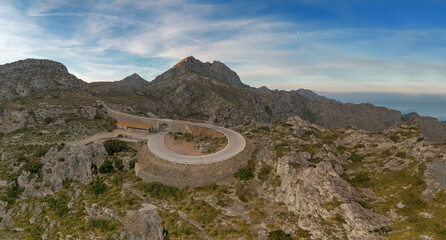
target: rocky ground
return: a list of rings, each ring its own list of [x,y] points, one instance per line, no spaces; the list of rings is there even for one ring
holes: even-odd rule
[[[239,126],[236,130],[248,137],[250,146],[243,158],[248,161],[231,171],[239,170],[214,184],[194,188],[169,186],[158,182],[146,182],[135,176],[133,167],[151,159],[142,159],[145,143],[125,143],[117,140],[80,145],[49,144],[45,145],[20,144],[8,140],[9,136],[3,136],[1,148],[0,237],[6,239],[104,238],[119,239],[173,239],[417,239],[442,239],[446,236],[445,221],[446,194],[444,184],[444,173],[446,145],[428,141],[421,137],[417,120],[398,124],[385,132],[371,132],[352,128],[344,129],[325,129],[295,117],[276,124]],[[168,171],[169,167],[152,162],[158,173]],[[196,179],[202,174],[212,174],[203,169],[194,173]],[[173,173],[164,175],[166,180],[180,176]]]
[[[219,62],[204,63],[192,58],[187,58],[150,83],[136,75],[114,83],[86,84],[69,73],[61,63],[44,60],[26,60],[0,66],[0,239],[277,239],[446,239],[446,143],[431,140],[444,140],[445,124],[429,118],[424,118],[366,104],[344,104],[317,96],[307,91],[294,92],[274,91],[264,88],[255,89],[243,84],[235,73]],[[104,141],[102,133],[113,130],[114,122],[106,114],[102,101],[113,107],[136,114],[206,121],[231,126],[247,138],[247,148],[235,158],[211,165],[187,166],[167,162],[150,155],[143,138],[123,143],[132,137],[111,135],[114,139]],[[344,128],[323,128],[313,123],[323,126]]]

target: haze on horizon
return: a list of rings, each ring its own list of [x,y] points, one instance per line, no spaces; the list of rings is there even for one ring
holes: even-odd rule
[[[150,80],[168,69],[184,57],[191,55],[202,61],[220,60],[238,73],[244,83],[257,87],[265,85],[270,88],[287,90],[304,88],[325,92],[376,92],[422,94],[445,94],[446,84],[446,4],[436,0],[426,1],[406,1],[402,3],[375,0],[371,1],[322,0],[256,1],[175,1],[169,0],[149,1],[127,0],[101,1],[37,0],[5,0],[0,3],[0,64],[27,58],[43,58],[63,62],[73,74],[86,81],[105,81],[118,80],[135,72]]]

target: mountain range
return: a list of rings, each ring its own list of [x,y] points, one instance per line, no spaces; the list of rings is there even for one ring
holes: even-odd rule
[[[380,131],[388,128],[399,122],[403,122],[415,117],[419,119],[422,134],[429,139],[437,141],[446,141],[446,122],[439,122],[434,118],[422,117],[415,113],[405,115],[398,111],[376,106],[369,104],[346,104],[320,96],[309,90],[301,89],[294,91],[271,90],[266,87],[254,88],[243,83],[235,72],[222,63],[217,61],[204,63],[191,56],[182,60],[167,71],[151,81],[147,81],[135,73],[119,81],[86,83],[72,75],[63,64],[48,60],[28,59],[0,66],[0,101],[6,101],[28,96],[38,92],[68,90],[83,92],[101,100],[122,111],[167,118],[193,120],[209,122],[225,126],[233,126],[258,122],[271,123],[285,120],[292,116],[298,116],[303,119],[323,127],[333,128],[340,127],[353,127],[373,131]]]

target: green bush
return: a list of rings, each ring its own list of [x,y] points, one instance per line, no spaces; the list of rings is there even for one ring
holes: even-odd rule
[[[282,143],[275,145],[274,148],[276,159],[278,159],[284,156],[285,153],[290,151],[289,147],[287,143]]]
[[[233,176],[239,180],[249,180],[253,178],[254,176],[253,169],[249,168],[242,168],[235,172]]]
[[[399,141],[399,137],[396,135],[390,135],[389,138],[391,140],[395,143],[397,143]]]
[[[187,196],[187,192],[184,190],[177,187],[171,186],[167,186],[159,182],[152,182],[150,183],[140,182],[137,187],[140,190],[150,195],[150,197],[151,197],[164,200],[173,200],[175,201],[182,200]]]
[[[236,184],[235,189],[235,195],[243,202],[247,202],[253,199],[255,194],[255,189],[252,189],[249,185],[245,184],[239,182],[239,183]]]
[[[14,184],[6,188],[5,195],[3,195],[1,199],[6,202],[9,204],[7,205],[12,205],[15,201],[22,193],[24,190],[24,188],[19,187],[17,183],[17,182]]]
[[[17,161],[20,162],[27,162],[30,160],[28,158],[22,155],[21,155],[17,157]]]
[[[65,160],[65,158],[61,157],[59,158],[58,159],[59,162],[64,162]]]
[[[44,120],[44,123],[47,125],[53,122],[54,120],[54,119],[50,117],[46,117]]]
[[[97,111],[94,117],[94,120],[99,120],[103,119],[102,115],[98,112]]]
[[[90,230],[94,229],[99,230],[102,232],[107,232],[112,231],[116,229],[116,224],[109,220],[97,219],[91,219],[89,222],[88,227]]]
[[[401,158],[406,158],[406,153],[404,152],[399,152],[394,156]]]
[[[120,171],[124,169],[124,167],[123,160],[119,158],[115,157],[114,158],[114,165],[116,169]]]
[[[108,189],[107,185],[100,180],[101,179],[97,179],[89,183],[89,190],[95,194],[97,195],[102,194]]]
[[[263,166],[259,171],[258,174],[258,178],[263,181],[266,181],[268,178],[270,173],[273,168],[269,165],[267,165]]]
[[[23,170],[27,171],[34,174],[38,174],[43,165],[44,164],[36,160],[32,160],[27,162],[26,162],[24,166],[23,165]]]
[[[106,159],[103,164],[99,167],[98,171],[103,174],[106,174],[112,172],[114,168],[113,165],[113,164],[110,160]]]
[[[379,154],[379,157],[384,158],[390,157],[392,154],[392,152],[388,149],[385,150]]]
[[[354,153],[348,158],[354,163],[359,163],[363,161],[364,159],[364,157],[355,153]]]
[[[127,151],[128,149],[127,144],[126,146],[125,142],[115,139],[108,139],[103,143],[106,150],[108,154],[113,155],[113,154],[118,152]]]
[[[292,240],[291,235],[286,233],[282,230],[274,230],[276,231],[271,231],[268,233],[267,240]]]
[[[313,158],[309,159],[309,161],[316,164],[321,162],[324,160],[318,157],[317,158]]]
[[[136,159],[132,159],[129,163],[129,167],[130,169],[134,169],[135,165],[137,161]]]
[[[355,186],[364,187],[366,188],[371,186],[372,182],[370,181],[372,180],[369,176],[367,172],[360,172],[354,177],[350,180],[350,183]]]
[[[68,204],[70,200],[69,196],[65,193],[60,193],[56,199],[54,198],[50,198],[48,201],[49,207],[54,211],[57,216],[61,217],[65,215],[69,212]]]

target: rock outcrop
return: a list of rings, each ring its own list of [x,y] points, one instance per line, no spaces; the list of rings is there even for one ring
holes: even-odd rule
[[[324,127],[345,127],[352,126],[367,130],[380,131],[388,128],[398,122],[402,121],[402,114],[398,111],[392,110],[382,107],[377,107],[371,104],[346,104],[320,96],[308,90],[285,91],[271,90],[265,87],[253,88],[242,83],[236,73],[220,62],[204,63],[192,57],[187,57],[167,71],[154,79],[143,88],[128,87],[116,88],[113,84],[91,83],[89,89],[99,97],[114,98],[113,102],[121,109],[132,106],[138,106],[138,111],[149,112],[165,118],[202,120],[216,123],[221,125],[232,126],[257,122],[271,123],[284,120],[292,116],[297,116]],[[133,96],[122,98],[127,93]]]
[[[67,68],[61,63],[49,60],[27,59],[3,65],[0,65],[0,100],[10,99],[18,97],[25,97],[39,91],[75,89],[78,91],[87,89],[87,84],[68,72]]]
[[[37,196],[43,196],[47,194],[51,194],[55,191],[60,190],[66,180],[71,180],[78,181],[84,184],[88,183],[93,180],[93,171],[101,166],[107,157],[107,153],[103,144],[98,142],[83,146],[73,145],[75,146],[66,146],[64,147],[60,145],[52,147],[40,161],[43,165],[42,167],[43,181],[37,181],[37,175],[30,179],[31,174],[24,170],[17,180],[19,186],[25,188],[22,196],[26,197]],[[40,187],[36,189],[35,184]]]
[[[325,221],[329,221],[337,217],[339,221],[344,222],[337,231],[332,232],[335,236],[341,238],[345,235],[350,239],[361,239],[374,237],[373,231],[389,224],[390,220],[388,217],[374,213],[373,211],[364,208],[355,201],[361,201],[361,194],[347,182],[339,176],[332,166],[330,162],[322,162],[312,166],[302,162],[307,162],[311,159],[302,159],[303,155],[297,156],[286,156],[280,159],[277,165],[277,174],[281,176],[281,184],[276,197],[276,201],[285,203],[289,210],[301,216],[314,216],[314,222],[303,221],[298,223],[301,228],[311,231],[316,238],[324,238],[323,228],[317,220],[317,217],[321,217]],[[323,207],[328,204],[331,208]]]
[[[93,177],[93,171],[101,166],[107,157],[107,153],[103,144],[98,142],[83,146],[76,145],[63,147],[60,151],[57,146],[50,149],[49,151],[41,160],[44,164],[42,168],[45,173],[46,169],[51,169],[50,173],[44,175],[44,183],[50,183],[53,188],[60,188],[65,180],[69,179],[79,181],[84,184],[90,182]]]
[[[161,224],[161,220],[156,211],[157,207],[151,204],[142,204],[141,208],[135,211],[128,211],[126,216],[124,216],[122,222],[128,239],[133,240],[164,240],[163,230],[163,226]]]

